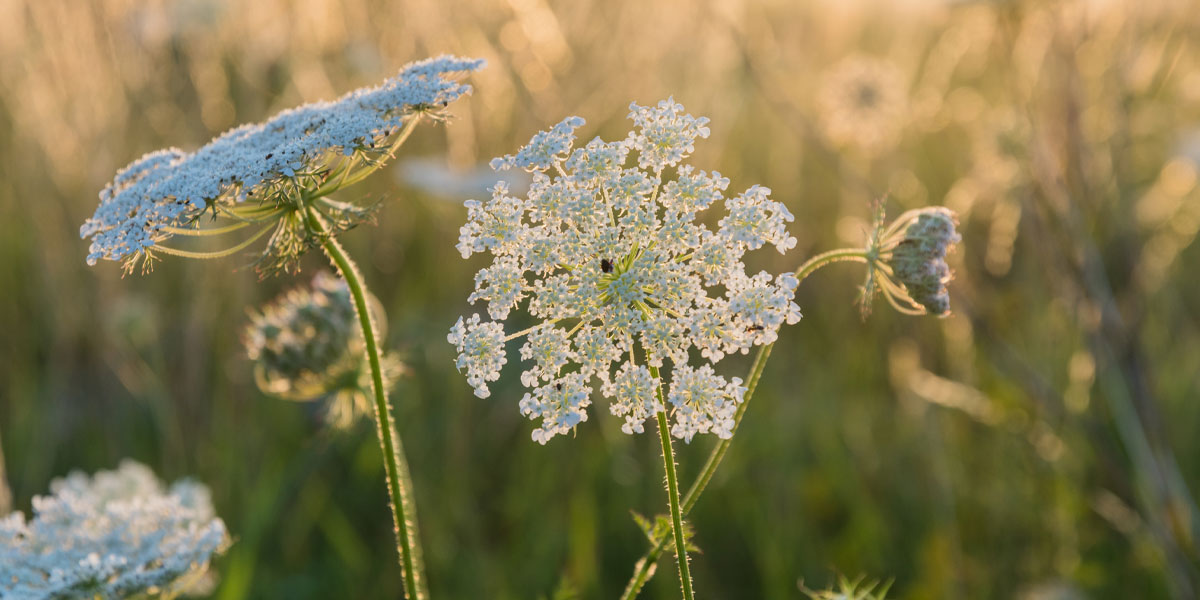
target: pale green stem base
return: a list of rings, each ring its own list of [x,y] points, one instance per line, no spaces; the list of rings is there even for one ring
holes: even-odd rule
[[[683,498],[682,507],[683,516],[690,512],[710,481],[732,442],[732,435],[727,439],[722,439],[712,450],[702,470]],[[621,597],[622,600],[633,600],[656,570],[656,562],[668,543],[667,537],[659,537],[648,552],[636,563],[634,573]],[[867,262],[865,249],[852,248],[829,251],[812,257],[796,270],[796,277],[801,282],[814,271],[829,264],[846,261]],[[742,402],[737,409],[731,431],[736,433],[771,353],[773,343],[761,347],[756,355],[747,378],[747,389]],[[664,417],[660,415],[660,428],[663,424]]]
[[[368,304],[365,286],[355,264],[336,239],[328,234],[328,230],[313,210],[307,210],[307,216],[310,227],[323,238],[322,248],[341,273],[353,297],[364,340],[365,350],[371,371],[377,427],[383,455],[400,561],[403,571],[405,594],[409,600],[422,600],[428,598],[424,575],[416,524],[415,502],[412,496],[412,485],[400,438],[394,424],[382,373],[381,360],[376,331]]]
[[[2,443],[0,441],[0,516],[6,515],[12,510],[12,498],[10,488],[8,487]]]

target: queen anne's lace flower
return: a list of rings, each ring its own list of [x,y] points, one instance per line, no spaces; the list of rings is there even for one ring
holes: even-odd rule
[[[625,422],[622,426],[622,431],[628,434],[644,432],[644,423],[650,416],[664,408],[657,398],[656,391],[661,383],[659,379],[653,377],[647,367],[625,363],[618,371],[614,379],[602,385],[602,393],[613,400],[610,406],[610,411],[614,416],[625,417]]]
[[[454,80],[454,75],[479,69],[484,61],[445,56],[412,63],[378,87],[358,89],[333,102],[319,102],[285,110],[263,124],[247,124],[231,130],[190,154],[174,148],[150,153],[127,166],[100,193],[100,203],[95,213],[80,229],[81,237],[92,237],[87,262],[94,265],[100,258],[118,260],[137,257],[171,235],[168,228],[188,226],[207,210],[216,214],[215,204],[221,199],[240,202],[280,192],[273,187],[282,180],[298,181],[305,177],[318,178],[329,171],[317,168],[331,156],[354,156],[356,152],[375,152],[378,144],[394,134],[412,113],[441,107],[470,91],[470,86]]]
[[[695,433],[713,432],[723,439],[731,437],[736,409],[746,390],[740,378],[733,378],[728,382],[715,373],[709,364],[695,369],[685,364],[676,369],[668,400],[675,408],[675,424],[672,428],[672,434],[689,442]]]
[[[133,596],[176,596],[203,581],[210,560],[228,546],[229,540],[224,523],[214,515],[207,487],[187,480],[177,482],[167,492],[148,467],[126,460],[117,471],[100,471],[93,478],[77,472],[51,483],[53,495],[33,498],[34,518],[29,521],[18,511],[0,519],[0,598],[18,600],[57,598],[123,598]]]
[[[534,363],[520,378],[529,391],[520,403],[521,413],[542,423],[532,435],[540,444],[585,420],[596,381],[626,433],[643,432],[645,419],[669,407],[675,418],[670,433],[686,441],[703,432],[731,436],[732,415],[744,392],[739,379],[727,381],[706,364],[694,369],[687,365],[693,348],[709,363],[775,340],[779,326],[801,318],[792,296],[798,281],[793,275],[745,274],[743,253],[770,244],[783,254],[797,243],[785,230],[793,216],[783,204],[770,200],[768,189],[757,185],[731,199],[724,198],[729,179],[679,163],[692,153],[695,138],[708,136],[707,119],[690,116],[671,99],[649,107],[630,105],[635,128],[624,140],[609,143],[597,138],[580,147],[573,147],[574,133],[584,120],[570,116],[514,154],[492,161],[496,169],[523,168],[534,174],[528,195],[515,197],[503,183],[495,186],[489,201],[467,201],[468,216],[456,246],[465,258],[477,253],[491,253],[494,262],[479,271],[470,301],[486,300],[488,314],[497,321],[483,322],[478,314],[457,322],[447,339],[459,349],[457,363],[480,398],[489,396],[488,382],[497,380],[506,360],[504,341],[528,334],[520,358]],[[544,322],[528,330],[506,337],[501,323],[528,297],[527,311]],[[695,221],[701,212],[722,204],[727,211],[715,231]],[[660,398],[663,382],[656,373],[669,362],[673,369],[669,402]]]

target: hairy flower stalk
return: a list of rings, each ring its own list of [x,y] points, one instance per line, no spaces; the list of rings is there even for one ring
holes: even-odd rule
[[[377,429],[383,455],[399,555],[404,574],[405,594],[410,600],[428,598],[416,522],[415,500],[412,495],[412,483],[399,434],[395,425],[385,385],[381,353],[378,346],[378,335],[367,299],[368,293],[356,265],[329,230],[315,210],[310,210],[307,215],[310,226],[322,237],[322,248],[339,271],[352,295],[364,342],[364,352],[370,367]]]
[[[202,592],[209,583],[208,563],[231,544],[222,519],[215,517],[208,488],[190,480],[177,481],[168,491],[147,467],[126,459],[116,471],[100,471],[92,478],[78,471],[51,482],[52,495],[34,497],[32,521],[19,511],[0,518],[0,597],[13,600],[31,600],[49,598],[80,598],[175,597],[190,592]]]
[[[81,228],[81,236],[93,238],[87,262],[94,265],[100,258],[123,261],[128,272],[140,264],[147,270],[160,253],[192,258],[217,258],[237,253],[266,235],[268,241],[257,262],[260,273],[296,270],[299,257],[311,248],[321,247],[338,269],[353,300],[368,370],[407,598],[426,598],[416,528],[410,478],[386,394],[384,362],[362,275],[334,236],[369,219],[373,208],[333,200],[331,194],[359,182],[383,166],[422,120],[443,118],[439,110],[472,90],[456,77],[482,68],[483,60],[443,56],[410,64],[379,86],[355,90],[336,101],[310,104],[285,111],[263,123],[233,129],[191,154],[173,148],[149,154],[121,170],[100,195],[101,202],[93,216]],[[245,235],[243,240],[215,251],[188,250],[162,244],[177,237],[220,238],[232,234]],[[264,381],[278,386],[280,377]]]
[[[866,248],[849,248],[833,250],[813,256],[795,271],[798,284],[822,267],[839,262],[856,262],[868,265],[868,281],[863,298],[868,299],[875,293],[866,294],[869,289],[878,289],[886,295],[900,293],[908,300],[888,299],[902,314],[926,314],[900,303],[906,301],[925,308],[906,291],[910,282],[917,290],[915,297],[924,299],[929,305],[928,312],[941,317],[948,314],[948,293],[945,286],[951,276],[945,262],[945,255],[961,238],[956,229],[957,218],[952,211],[943,207],[930,207],[906,212],[893,223],[885,225],[883,207],[881,202],[877,207],[877,219]],[[634,572],[621,598],[631,600],[636,597],[656,570],[657,561],[671,540],[665,535],[651,536],[651,547],[644,556],[635,563]],[[684,518],[694,506],[720,465],[732,441],[732,436],[718,440],[698,476],[682,499],[681,508]],[[731,431],[735,433],[753,396],[774,346],[770,343],[760,347],[749,370],[745,394],[734,415]],[[917,274],[885,287],[870,288],[872,280],[889,277],[898,272]],[[896,266],[896,250],[902,246],[911,246],[912,250],[900,250],[900,261],[909,261],[907,265]],[[937,284],[933,290],[929,284],[936,279]]]
[[[512,196],[504,183],[496,184],[489,202],[467,201],[468,221],[461,227],[458,248],[465,259],[479,252],[492,255],[492,263],[478,272],[471,302],[486,301],[490,322],[475,314],[457,321],[447,339],[458,348],[457,365],[480,398],[491,395],[487,383],[497,380],[508,359],[504,347],[507,341],[526,337],[519,356],[533,365],[520,376],[528,391],[518,405],[522,414],[539,422],[531,437],[542,445],[586,420],[594,391],[609,399],[609,412],[622,419],[625,434],[643,433],[646,419],[654,418],[659,426],[683,595],[692,597],[671,439],[692,440],[696,434],[710,433],[728,439],[745,390],[739,378],[726,379],[712,367],[727,355],[774,342],[780,325],[799,321],[800,311],[792,300],[797,280],[792,274],[745,273],[744,254],[771,244],[782,254],[795,245],[785,226],[794,218],[783,204],[770,200],[768,189],[757,185],[734,197],[724,197],[730,180],[680,163],[691,154],[696,137],[708,137],[707,119],[686,114],[672,99],[650,106],[630,105],[634,129],[624,140],[609,143],[597,138],[576,149],[574,133],[585,121],[572,116],[536,136],[515,154],[493,160],[494,169],[520,168],[534,173],[527,197]],[[507,335],[502,322],[527,299],[527,311],[542,323]],[[725,209],[714,230],[696,221],[708,209]]]

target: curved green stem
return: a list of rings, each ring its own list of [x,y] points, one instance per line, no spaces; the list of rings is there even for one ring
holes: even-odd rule
[[[427,598],[416,525],[415,502],[412,496],[412,485],[400,438],[394,423],[384,384],[380,353],[375,328],[368,305],[366,289],[355,264],[335,237],[328,235],[328,229],[315,212],[310,208],[305,210],[309,225],[321,238],[324,251],[339,270],[352,295],[362,332],[372,379],[377,427],[383,454],[397,541],[397,546],[403,571],[406,598],[414,600]]]
[[[180,227],[167,226],[162,228],[163,232],[173,235],[198,237],[215,236],[241,229],[252,224],[250,221],[239,221],[239,222],[226,226],[215,228],[202,228]]]
[[[689,488],[682,501],[682,512],[685,517],[694,506],[710,481],[726,453],[738,428],[756,388],[774,344],[768,344],[761,347],[756,355],[747,378],[747,389],[734,417],[734,424],[729,438],[720,440],[711,452],[700,474]],[[635,598],[655,571],[658,559],[667,546],[668,539],[664,536],[656,539],[651,548],[636,564],[634,573],[620,599],[631,600]],[[825,252],[812,257],[795,271],[796,278],[801,282],[821,267],[838,262],[867,262],[867,251],[860,248],[847,248]],[[660,415],[660,429],[666,420]]]
[[[657,390],[659,402],[665,407],[657,412],[657,421],[666,477],[666,485],[671,515],[672,530],[682,592],[683,600],[693,600],[692,585],[686,549],[686,542],[683,530],[682,513],[679,496],[675,460],[671,442],[661,381]],[[649,370],[653,378],[660,379],[659,368],[651,366]]]
[[[149,247],[149,250],[162,252],[166,254],[188,258],[201,259],[211,259],[222,258],[233,254],[247,247],[265,234],[273,228],[270,224],[262,228],[250,237],[242,242],[234,246],[223,250],[210,252],[190,251],[172,248],[156,244]]]
[[[813,256],[796,270],[795,275],[799,282],[803,282],[805,278],[818,269],[829,264],[847,261],[864,263],[868,261],[867,250],[860,248],[843,248],[829,251]]]

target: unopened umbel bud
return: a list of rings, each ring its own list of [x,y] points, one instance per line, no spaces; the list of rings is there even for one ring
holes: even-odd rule
[[[887,263],[892,268],[895,280],[903,285],[911,298],[917,303],[925,307],[930,314],[943,315],[949,312],[949,296],[946,285],[951,280],[951,272],[945,260],[947,251],[962,239],[956,230],[955,215],[945,207],[931,207],[920,212],[913,223],[909,225],[902,240],[895,246]]]

